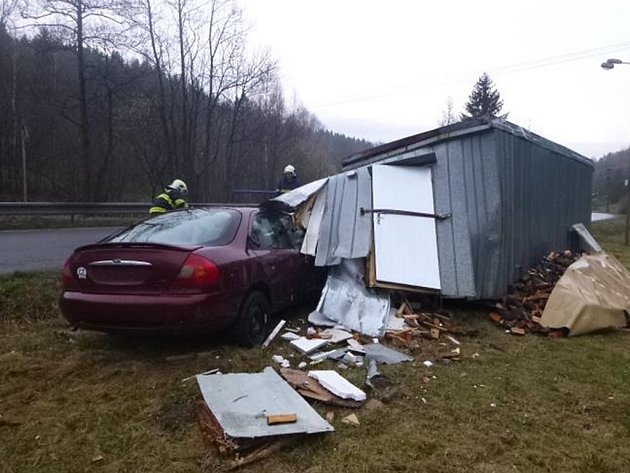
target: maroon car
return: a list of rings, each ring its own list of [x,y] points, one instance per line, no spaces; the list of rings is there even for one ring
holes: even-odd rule
[[[248,345],[259,344],[266,336],[270,313],[284,309],[321,290],[325,274],[313,266],[313,259],[299,253],[303,232],[293,229],[289,215],[243,207],[219,207],[185,210],[164,214],[141,222],[107,238],[97,244],[80,247],[66,261],[63,271],[63,291],[60,302],[62,312],[71,324],[80,328],[104,331],[157,329],[214,332],[231,328],[241,343]]]

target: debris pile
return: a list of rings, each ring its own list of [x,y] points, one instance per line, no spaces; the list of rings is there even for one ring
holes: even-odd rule
[[[408,348],[415,348],[418,344],[417,339],[421,337],[437,340],[445,339],[456,345],[460,345],[459,341],[452,335],[464,334],[465,330],[454,322],[448,312],[443,310],[427,312],[427,311],[414,310],[414,306],[404,299],[396,312],[390,315],[386,331],[387,338]]]
[[[552,252],[543,258],[538,265],[528,270],[527,275],[511,286],[506,296],[495,306],[497,310],[490,313],[490,319],[504,327],[511,333],[515,335],[524,335],[528,333],[536,333],[553,336],[563,336],[562,330],[550,330],[540,325],[540,321],[546,304],[554,288],[569,266],[582,256],[567,250],[561,253]]]
[[[219,452],[235,455],[232,467],[238,467],[269,455],[290,442],[306,436],[335,431],[330,423],[334,418],[334,412],[328,411],[324,418],[305,401],[315,402],[315,407],[326,405],[349,409],[357,409],[380,402],[373,398],[368,401],[368,394],[387,393],[393,382],[379,372],[378,364],[395,364],[414,361],[414,357],[380,343],[379,339],[354,331],[314,313],[309,317],[310,325],[297,328],[289,327],[283,319],[276,325],[263,345],[276,369],[267,366],[262,373],[241,373],[223,374],[213,370],[196,377],[204,400],[200,415],[200,424],[205,439],[219,448]],[[384,338],[411,353],[417,354],[424,337],[431,347],[423,345],[423,357],[417,361],[430,368],[440,361],[446,363],[460,359],[460,343],[453,335],[464,333],[445,311],[422,312],[419,305],[411,304],[403,297],[399,307],[390,311]],[[358,414],[349,414],[339,421],[344,424],[360,427]],[[334,369],[319,369],[314,366],[328,360]],[[349,380],[363,379],[366,392]],[[432,361],[426,359],[425,349],[430,352]],[[364,369],[365,375],[357,372]]]

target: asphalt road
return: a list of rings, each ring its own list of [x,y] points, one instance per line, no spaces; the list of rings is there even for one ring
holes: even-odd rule
[[[115,231],[116,227],[104,227],[100,228],[84,228],[60,229],[0,231],[0,274],[20,271],[59,270],[63,267],[65,260],[75,248],[86,244],[95,243]]]

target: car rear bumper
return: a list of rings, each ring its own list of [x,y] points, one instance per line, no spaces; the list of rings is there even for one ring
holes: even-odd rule
[[[80,328],[103,331],[130,330],[201,330],[210,332],[224,330],[236,319],[240,300],[236,297],[223,294],[192,294],[167,296],[163,295],[136,295],[98,294],[64,291],[60,299],[60,307],[64,316],[71,324]]]

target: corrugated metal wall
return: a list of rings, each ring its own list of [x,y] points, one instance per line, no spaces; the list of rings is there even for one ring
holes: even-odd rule
[[[590,222],[590,201],[593,167],[574,158],[496,128],[487,131],[463,136],[432,147],[438,159],[434,169],[436,208],[443,212],[449,205],[453,221],[437,222],[444,295],[490,299],[503,297],[508,286],[522,276],[549,251],[568,249],[571,224]],[[471,281],[467,258],[471,259],[473,276]],[[469,241],[470,253],[467,252],[465,241]],[[467,229],[462,228],[463,221],[467,221]]]
[[[497,297],[503,294],[508,284],[519,278],[544,255],[553,250],[563,250],[569,247],[570,226],[575,223],[589,223],[593,169],[592,165],[500,130],[495,130],[496,154],[500,178],[501,209],[500,246],[497,253],[499,259],[496,268],[500,271],[494,283],[489,280],[480,292],[488,297]]]
[[[412,154],[417,157],[429,153],[435,153],[436,162],[433,166],[435,208],[437,213],[452,213],[452,218],[437,222],[437,231],[442,289],[444,296],[486,299],[500,298],[505,294],[507,287],[521,276],[543,256],[553,250],[562,250],[568,247],[570,226],[575,223],[590,223],[590,200],[593,168],[589,163],[556,144],[524,132],[521,138],[511,127],[493,126],[423,146],[419,142],[412,152],[408,147],[397,156],[391,151],[384,156],[370,157],[370,162],[390,163],[403,162]]]
[[[494,250],[500,237],[499,226],[500,212],[499,175],[496,163],[496,148],[492,129],[480,133],[467,135],[441,143],[434,147],[437,159],[434,170],[436,206],[439,211],[447,207],[452,215],[451,219],[437,223],[440,254],[440,267],[444,296],[474,298],[483,298],[484,281],[495,278],[496,256]]]

